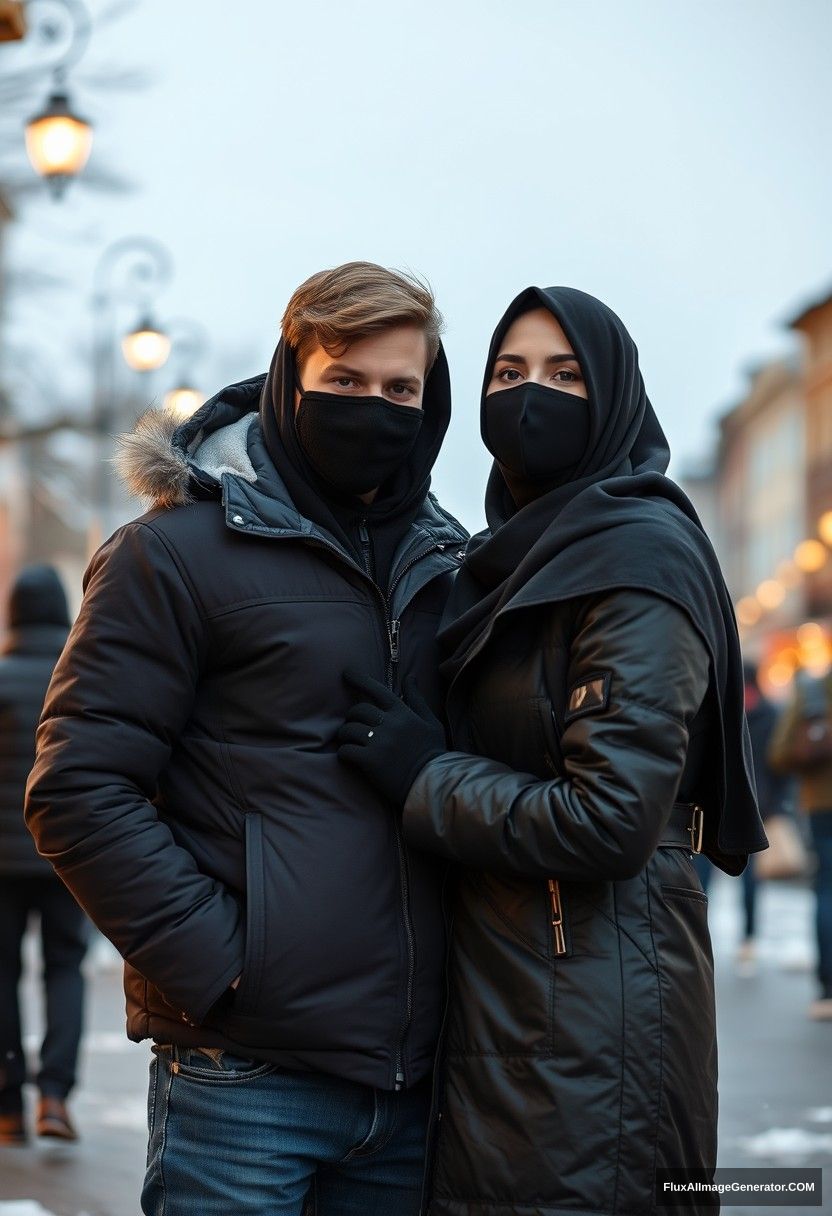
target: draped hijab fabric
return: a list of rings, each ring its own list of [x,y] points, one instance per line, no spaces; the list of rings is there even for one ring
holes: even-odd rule
[[[709,651],[712,673],[711,697],[718,712],[716,775],[718,825],[713,840],[714,851],[737,855],[767,847],[757,808],[748,730],[744,715],[742,661],[733,607],[714,550],[687,495],[665,475],[670,455],[668,444],[645,390],[635,344],[617,315],[596,298],[569,287],[529,288],[515,298],[499,323],[491,341],[481,395],[481,420],[496,357],[512,321],[533,308],[545,307],[558,320],[580,364],[588,392],[589,442],[570,482],[549,489],[518,510],[497,462],[493,465],[486,489],[487,529],[472,538],[443,616],[439,637],[446,657],[442,665],[452,703],[462,674],[487,643],[498,623],[515,611],[621,588],[647,590],[662,596],[684,609]]]
[[[355,552],[354,538],[350,534],[350,520],[364,517],[372,530],[376,548],[386,554],[384,565],[388,567],[392,552],[417,514],[430,488],[430,475],[450,421],[451,402],[450,381],[447,360],[441,344],[436,360],[426,376],[422,404],[424,419],[415,445],[407,458],[380,488],[373,502],[368,505],[355,496],[341,492],[320,477],[305,455],[295,428],[295,389],[299,382],[294,350],[281,338],[276,348],[261,393],[259,414],[264,443],[300,514],[326,529],[350,551]],[[350,409],[350,396],[344,395],[344,409]]]

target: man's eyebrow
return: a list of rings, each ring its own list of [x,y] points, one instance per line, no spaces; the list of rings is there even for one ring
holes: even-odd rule
[[[357,379],[366,379],[366,373],[357,369],[351,368],[342,363],[335,362],[328,365],[322,370],[321,375],[328,375],[334,373],[341,375],[347,375]],[[410,383],[418,385],[422,385],[422,379],[417,373],[406,373],[401,375],[392,375],[388,379],[395,382]]]
[[[546,364],[554,364],[562,362],[571,361],[578,362],[577,356],[572,352],[552,355],[546,358]],[[510,353],[500,353],[495,361],[504,361],[526,365],[527,360],[524,356]]]
[[[364,378],[364,373],[359,370],[351,368],[342,363],[335,362],[328,365],[324,368],[321,374],[326,375],[333,372],[337,372],[343,375],[348,375],[355,378],[360,379]]]

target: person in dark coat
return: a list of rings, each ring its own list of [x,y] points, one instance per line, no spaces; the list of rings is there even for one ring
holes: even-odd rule
[[[37,564],[23,568],[12,585],[8,608],[8,631],[0,653],[0,1143],[24,1143],[27,1137],[23,1099],[26,1070],[18,995],[23,939],[31,914],[38,913],[44,970],[46,1027],[36,1079],[39,1095],[36,1117],[38,1135],[73,1140],[77,1135],[65,1103],[75,1083],[77,1058],[82,1031],[84,984],[81,967],[88,940],[87,918],[47,862],[39,857],[24,821],[24,796],[27,777],[34,761],[36,729],[53,669],[67,639],[70,623],[66,595],[57,572],[51,565]]]
[[[787,776],[776,772],[768,761],[768,750],[778,719],[777,709],[765,696],[760,688],[757,665],[747,660],[743,665],[744,699],[750,739],[758,803],[763,824],[772,815],[794,814],[795,792],[794,781]],[[742,937],[736,955],[737,973],[744,976],[752,976],[755,970],[758,887],[754,858],[750,857],[741,875],[743,916]],[[704,890],[708,891],[714,868],[705,855],[700,853],[694,861]]]
[[[424,1165],[431,1076],[442,1010],[445,940],[441,898],[444,866],[435,856],[408,847],[381,799],[338,762],[333,734],[351,702],[341,671],[354,661],[392,688],[414,675],[437,710],[441,707],[436,631],[467,534],[430,493],[430,474],[450,419],[449,377],[433,295],[421,282],[370,263],[352,263],[314,275],[290,299],[269,373],[226,387],[185,421],[151,409],[121,444],[120,466],[132,489],[151,500],[151,509],[117,530],[94,556],[84,577],[84,603],[48,693],[27,799],[26,818],[40,848],[125,960],[128,1036],[153,1040],[148,1166],[141,1211],[165,1216],[297,1213],[312,1190],[321,1216],[350,1207],[367,1215],[417,1212]]]
[[[664,1199],[658,1170],[678,1167],[697,1180],[712,1179],[717,1153],[717,1071],[712,954],[703,892],[691,859],[702,848],[719,867],[735,875],[766,842],[755,799],[736,623],[715,555],[690,502],[664,474],[670,452],[643,385],[635,345],[618,317],[601,302],[572,288],[526,289],[508,308],[491,341],[482,395],[482,437],[495,460],[486,495],[487,530],[471,540],[440,630],[453,751],[444,750],[440,725],[415,687],[402,700],[355,670],[346,675],[358,698],[339,733],[341,759],[389,799],[411,844],[461,864],[455,898],[441,1096],[430,1212],[435,1216],[526,1216],[530,1213],[653,1213]]]

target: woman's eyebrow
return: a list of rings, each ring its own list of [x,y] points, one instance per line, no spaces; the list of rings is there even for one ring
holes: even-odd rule
[[[577,356],[571,352],[548,356],[545,362],[548,364],[554,364],[567,361],[573,361],[578,362]],[[527,361],[525,357],[521,355],[506,353],[502,353],[497,356],[497,361],[506,361],[516,363],[525,364]]]

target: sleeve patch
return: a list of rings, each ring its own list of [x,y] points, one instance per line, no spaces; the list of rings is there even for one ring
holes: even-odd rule
[[[565,723],[585,714],[602,711],[608,706],[611,678],[611,672],[606,672],[595,675],[576,685],[570,690],[566,712],[563,719]]]

